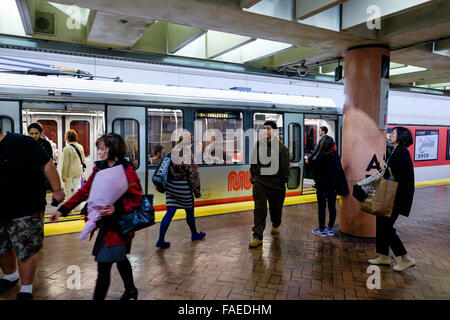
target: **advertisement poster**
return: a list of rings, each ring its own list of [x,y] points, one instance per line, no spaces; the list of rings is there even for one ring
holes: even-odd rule
[[[416,130],[415,135],[415,161],[433,160],[437,160],[438,156],[438,152],[439,132],[438,130]]]

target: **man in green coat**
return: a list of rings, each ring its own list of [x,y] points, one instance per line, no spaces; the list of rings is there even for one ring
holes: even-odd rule
[[[272,234],[279,234],[279,227],[281,223],[282,208],[284,202],[286,189],[285,185],[288,181],[289,177],[289,152],[287,148],[278,138],[276,134],[277,130],[277,126],[275,122],[271,121],[265,121],[264,126],[267,142],[267,152],[265,156],[264,141],[260,140],[257,144],[252,157],[250,172],[251,172],[251,181],[253,185],[253,196],[255,204],[254,215],[253,239],[248,246],[251,248],[255,248],[262,244],[263,234],[266,225],[267,209],[267,202],[269,202],[269,209],[272,225]]]

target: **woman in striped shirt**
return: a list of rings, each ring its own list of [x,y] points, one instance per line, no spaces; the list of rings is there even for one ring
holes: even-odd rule
[[[203,232],[197,232],[196,227],[194,213],[194,205],[193,192],[196,198],[200,198],[200,180],[197,166],[194,162],[193,156],[191,156],[191,160],[189,164],[182,162],[178,164],[174,163],[174,152],[179,152],[179,158],[182,158],[182,150],[174,147],[172,151],[172,161],[169,169],[168,182],[166,188],[166,203],[167,211],[161,222],[159,239],[156,245],[159,248],[166,248],[170,247],[170,242],[166,242],[164,239],[171,221],[176,212],[176,210],[180,208],[185,210],[186,214],[186,220],[191,232],[191,237],[192,241],[203,239],[207,235]],[[183,138],[181,136],[178,145],[182,142]]]

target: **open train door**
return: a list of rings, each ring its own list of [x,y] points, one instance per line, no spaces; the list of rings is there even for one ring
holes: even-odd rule
[[[147,189],[147,179],[146,175],[147,171],[147,164],[146,157],[147,153],[146,146],[146,125],[147,113],[145,107],[121,106],[111,105],[107,105],[107,132],[113,132],[119,134],[124,138],[127,148],[126,157],[128,161],[134,165],[137,174],[141,181],[141,185],[145,193]]]
[[[287,194],[299,195],[301,193],[303,181],[302,177],[303,175],[303,150],[302,146],[303,136],[303,130],[302,130],[304,119],[303,114],[291,113],[284,113],[284,144],[288,147],[290,164],[289,175],[289,180],[287,184]]]
[[[20,109],[21,109],[19,101],[0,101],[0,125],[3,131],[4,132],[21,133],[21,113]]]

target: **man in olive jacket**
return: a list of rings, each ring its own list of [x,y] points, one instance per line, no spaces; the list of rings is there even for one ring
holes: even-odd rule
[[[263,234],[265,229],[267,213],[267,200],[269,203],[269,210],[272,223],[272,234],[279,234],[279,227],[281,223],[282,208],[284,202],[286,189],[285,185],[288,181],[289,177],[289,152],[287,148],[278,138],[276,134],[277,124],[272,121],[266,121],[264,125],[267,141],[267,157],[271,161],[265,164],[264,163],[268,161],[261,161],[260,154],[260,140],[257,144],[252,159],[250,171],[251,173],[251,181],[253,185],[253,196],[255,204],[254,215],[253,239],[250,243],[248,247],[255,248],[262,244]],[[278,149],[278,155],[271,155],[271,148]],[[273,158],[278,156],[278,160]]]

